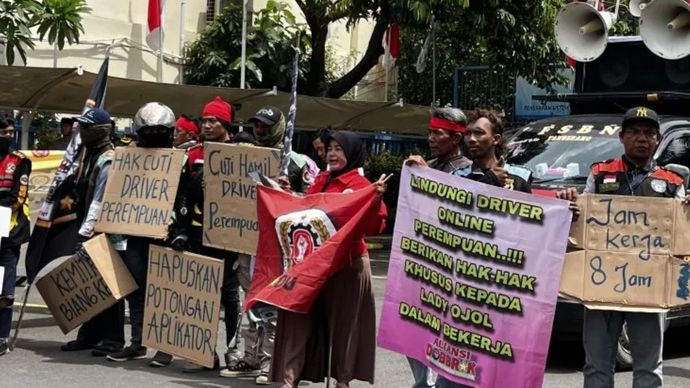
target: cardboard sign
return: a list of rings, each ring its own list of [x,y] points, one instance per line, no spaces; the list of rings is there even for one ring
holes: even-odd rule
[[[204,245],[251,255],[255,255],[258,241],[259,228],[256,212],[256,185],[250,174],[255,172],[273,179],[279,174],[280,150],[269,148],[217,143],[206,143],[205,147],[204,178],[206,183],[205,192],[203,238]]]
[[[542,387],[546,361],[571,215],[565,201],[525,194],[483,184],[427,168],[405,166],[401,173],[397,215],[378,338],[379,345],[418,360],[450,380],[472,387]]]
[[[168,234],[168,226],[171,219],[176,195],[184,159],[184,150],[119,147],[115,151],[115,155],[108,176],[100,217],[96,225],[96,231],[114,234],[122,234],[155,238],[165,238]]]
[[[9,237],[12,211],[9,207],[4,207],[0,206],[0,237]]]
[[[680,201],[670,198],[661,198],[601,195],[582,195],[578,201],[582,211],[580,218],[571,228],[571,240],[578,250],[567,254],[563,272],[560,291],[563,295],[582,302],[592,308],[632,311],[664,311],[668,308],[690,304],[688,296],[688,278],[690,274],[688,263],[675,257],[687,255],[689,248],[687,233],[688,227],[688,209]]]
[[[220,290],[223,280],[223,261],[195,254],[177,252],[171,249],[150,245],[143,330],[143,345],[169,353],[208,367],[213,367],[220,310]]]
[[[690,264],[677,258],[666,255],[651,255],[648,261],[641,260],[635,253],[617,253],[583,250],[567,254],[560,289],[561,293],[585,302],[589,307],[598,308],[637,311],[663,311],[672,307],[690,304],[688,289],[688,281],[690,277]]]
[[[102,234],[83,244],[91,259],[76,255],[69,258],[36,282],[36,286],[62,331],[67,333],[113,305],[119,300],[137,289],[137,285],[119,255],[109,243],[106,236]]]

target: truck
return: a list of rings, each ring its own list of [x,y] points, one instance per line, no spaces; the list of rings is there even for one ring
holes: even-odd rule
[[[640,37],[610,37],[604,55],[592,62],[576,64],[573,93],[535,96],[537,100],[566,102],[570,104],[570,115],[544,119],[529,123],[518,130],[507,142],[507,164],[528,169],[531,173],[533,192],[538,195],[555,196],[556,191],[572,186],[583,191],[592,163],[621,156],[624,148],[619,140],[620,126],[625,110],[637,106],[645,106],[659,112],[662,139],[653,158],[659,166],[669,166],[685,175],[687,188],[690,172],[690,62],[690,58],[674,61],[665,60],[656,56],[645,47]],[[559,297],[554,322],[553,335],[555,339],[568,339],[581,338],[584,306]],[[625,325],[618,343],[617,366],[623,369],[630,368],[633,362]],[[690,306],[671,310],[667,315],[667,326],[690,326]]]

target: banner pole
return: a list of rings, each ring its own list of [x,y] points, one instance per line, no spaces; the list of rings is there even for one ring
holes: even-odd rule
[[[21,305],[20,312],[14,334],[10,343],[10,350],[14,349],[23,320],[25,309],[32,284],[29,283],[24,294],[23,301]]]

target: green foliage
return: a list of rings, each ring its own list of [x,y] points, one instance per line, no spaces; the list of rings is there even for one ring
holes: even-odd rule
[[[33,115],[32,122],[32,127],[37,128],[34,138],[34,149],[39,150],[50,150],[55,142],[62,136],[56,128],[60,125],[56,117],[53,113],[39,111]]]
[[[78,43],[80,34],[84,32],[81,15],[92,11],[86,5],[84,0],[0,0],[0,34],[4,35],[7,64],[13,65],[15,58],[15,49],[26,63],[26,49],[35,49],[35,44],[31,39],[30,27],[38,27],[37,31],[41,41],[47,36],[49,44],[57,44],[59,49],[63,49],[65,42],[71,44]]]
[[[399,190],[399,179],[403,163],[408,155],[394,155],[386,151],[381,153],[370,155],[365,164],[364,169],[367,178],[373,182],[379,179],[382,174],[394,174],[387,183],[387,190],[383,198],[389,210],[388,228],[392,230],[395,217],[395,209],[397,205]]]
[[[269,88],[276,86],[282,90],[289,90],[291,83],[291,66],[294,53],[293,46],[299,33],[300,41],[300,51],[307,54],[310,43],[310,36],[305,25],[297,23],[294,15],[286,3],[270,0],[265,9],[253,15],[253,24],[248,30],[247,42],[246,81],[247,87],[258,88]],[[237,87],[240,83],[242,14],[241,5],[229,4],[186,51],[185,64],[185,83],[226,87]],[[300,76],[303,80],[305,70],[308,66],[307,55],[302,55],[300,63]]]
[[[514,94],[514,78],[520,76],[547,89],[566,82],[558,72],[565,66],[566,57],[557,45],[554,34],[554,24],[558,11],[569,1],[561,0],[518,0],[510,1],[488,0],[467,0],[468,7],[444,7],[435,10],[436,19],[442,26],[436,30],[437,104],[444,105],[451,103],[454,70],[467,66],[488,65],[492,67],[493,78],[486,83],[486,91],[468,97],[485,104],[497,105],[509,111],[513,106],[505,106],[506,96]],[[429,28],[420,28],[418,24],[401,23],[401,56],[398,60],[400,80],[400,96],[407,102],[428,105],[432,99],[432,86],[430,82],[432,69],[432,54],[430,49],[426,59],[426,68],[422,74],[418,74],[414,66],[416,62]],[[637,20],[631,17],[626,7],[621,6],[618,20],[609,35],[630,35],[636,32]],[[507,85],[503,91],[497,91],[498,83]],[[606,6],[612,6],[616,2],[608,2]]]

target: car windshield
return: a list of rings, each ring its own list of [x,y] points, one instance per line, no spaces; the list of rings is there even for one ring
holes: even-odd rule
[[[556,120],[545,120],[531,124],[519,130],[516,134],[508,143],[508,151],[507,163],[513,165],[520,165],[528,168],[532,171],[535,183],[552,181],[585,180],[593,163],[619,156],[624,152],[618,137],[619,126],[614,123],[619,119],[607,117],[574,116]]]

